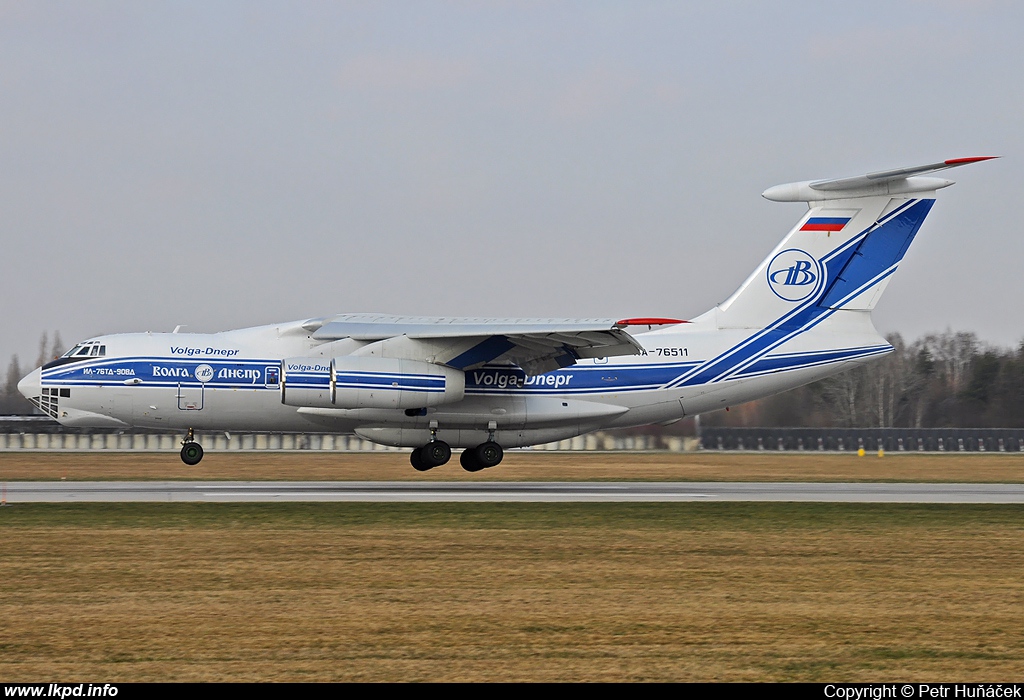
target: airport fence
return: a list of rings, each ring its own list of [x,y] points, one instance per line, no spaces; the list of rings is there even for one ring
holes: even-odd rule
[[[888,428],[839,429],[833,428],[741,428],[703,427],[699,438],[673,435],[630,434],[622,431],[599,432],[534,447],[533,450],[606,451],[656,451],[681,452],[701,449],[707,451],[805,451],[844,452],[856,450],[898,452],[1024,452],[1024,429],[983,429],[949,428],[920,429]],[[0,452],[23,451],[128,451],[175,452],[180,449],[182,433],[77,428],[67,428],[44,416],[0,416]],[[253,450],[339,452],[398,451],[402,449],[378,445],[354,435],[303,433],[248,433],[196,432],[195,437],[207,451],[246,451]]]
[[[938,428],[871,428],[849,429],[825,428],[704,428],[701,433],[701,448],[706,450],[773,451],[819,451],[838,452],[864,450],[868,451],[905,452],[1020,452],[1024,446],[1024,429]]]
[[[23,451],[128,451],[173,452],[180,450],[183,432],[170,433],[135,430],[122,431],[92,428],[67,428],[44,416],[0,416],[0,452]],[[196,431],[194,436],[206,451],[245,451],[254,450],[340,452],[405,451],[409,449],[382,446],[353,435],[306,433],[233,433]],[[687,451],[699,449],[697,438],[674,436],[628,435],[599,432],[534,447],[534,450],[609,451],[619,450],[636,451]]]

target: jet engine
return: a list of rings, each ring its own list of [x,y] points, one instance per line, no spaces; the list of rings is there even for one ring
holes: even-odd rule
[[[349,409],[364,408],[403,409],[418,409],[457,402],[463,399],[465,391],[465,374],[461,370],[417,360],[356,356],[341,356],[328,361],[318,358],[292,358],[282,361],[282,403],[293,406]]]

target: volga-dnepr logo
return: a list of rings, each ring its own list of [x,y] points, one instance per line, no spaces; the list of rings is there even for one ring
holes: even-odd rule
[[[797,302],[808,298],[818,291],[823,281],[821,264],[808,253],[799,249],[788,249],[779,253],[772,259],[767,268],[767,280],[772,291],[783,300]]]

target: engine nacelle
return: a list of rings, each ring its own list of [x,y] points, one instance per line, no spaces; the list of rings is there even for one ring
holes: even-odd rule
[[[458,402],[463,399],[465,392],[465,376],[462,370],[415,360],[355,356],[341,356],[330,361],[314,358],[289,358],[282,362],[282,403],[293,406],[353,409],[358,408],[417,409]]]
[[[331,407],[332,389],[331,379],[332,371],[332,362],[323,358],[289,358],[282,361],[281,382],[282,403],[293,406]]]
[[[332,362],[333,405],[338,408],[384,408],[407,409],[423,408],[461,401],[465,394],[465,375],[463,371],[440,365],[415,360],[353,356],[336,357]]]

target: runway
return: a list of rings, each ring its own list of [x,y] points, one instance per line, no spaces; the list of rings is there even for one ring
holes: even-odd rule
[[[4,487],[6,503],[199,502],[323,502],[340,501],[381,502],[690,502],[733,501],[897,503],[1024,503],[1024,484],[926,483],[661,482],[368,482],[353,482],[124,481],[50,482],[8,482]]]

